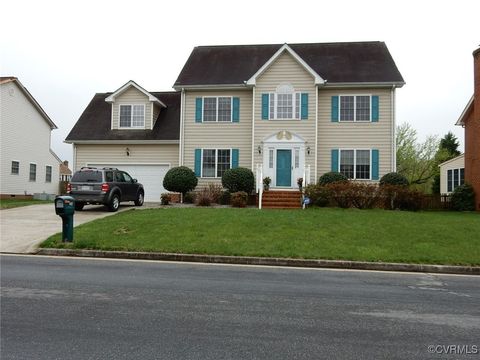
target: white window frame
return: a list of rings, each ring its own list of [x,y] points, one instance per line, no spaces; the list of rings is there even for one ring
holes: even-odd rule
[[[146,109],[145,104],[119,104],[118,117],[118,128],[121,129],[145,129],[146,119]],[[133,126],[133,110],[134,106],[142,106],[143,108],[143,125],[139,126]],[[131,108],[130,117],[130,126],[122,126],[121,123],[121,107],[123,107],[124,106],[128,106]]]
[[[205,123],[226,123],[233,122],[233,96],[203,96],[202,99],[202,122]],[[229,121],[225,121],[223,120],[219,121],[219,98],[230,98],[230,119]],[[213,98],[217,99],[216,100],[215,119],[215,121],[209,120],[205,121],[204,113],[205,109],[205,99],[211,99]]]
[[[269,102],[268,106],[269,110],[269,120],[284,121],[301,120],[301,92],[295,91],[289,93],[287,92],[284,93],[280,92],[269,93]],[[278,96],[279,94],[283,95],[288,94],[292,95],[292,118],[278,118]],[[271,106],[273,99],[273,114],[271,110],[272,106]],[[297,115],[298,112],[298,117]]]
[[[11,169],[11,175],[19,175],[20,173],[20,161],[16,160],[12,160],[11,163],[10,171]],[[15,174],[12,170],[13,168],[13,164],[14,162],[17,163],[18,167],[17,165],[17,171]]]
[[[37,163],[29,163],[29,182],[36,182],[37,178],[38,168]],[[33,181],[31,178],[31,165],[35,165],[35,178]]]
[[[210,147],[208,148],[202,148],[201,151],[201,178],[214,179],[219,179],[222,177],[218,177],[218,150],[229,150],[230,152],[230,170],[232,167],[232,159],[233,149],[231,148],[214,148]],[[215,150],[215,176],[204,176],[203,172],[203,168],[204,150]]]
[[[340,150],[339,148],[338,165],[337,172],[341,173],[340,172],[341,161],[342,155],[342,151],[354,151],[354,158],[353,169],[354,177],[348,180],[369,181],[373,180],[372,179],[372,149],[360,148],[341,148]],[[357,179],[357,172],[356,168],[357,164],[357,151],[366,151],[368,150],[369,152],[369,167],[370,165],[369,174],[369,178],[367,179],[363,178],[361,179]]]
[[[49,165],[45,165],[45,181],[46,183],[50,183],[52,182],[53,174],[53,166]],[[47,169],[50,168],[50,180],[48,180],[47,176],[48,174],[48,173]]]
[[[447,193],[453,193],[457,187],[461,186],[461,185],[465,184],[465,177],[463,180],[463,184],[461,181],[461,170],[464,169],[462,170],[466,169],[461,167],[459,168],[455,168],[447,169],[446,178]],[[448,177],[448,172],[451,171],[452,173],[452,187],[451,191],[449,191],[448,186],[449,185],[448,182],[449,182]],[[455,170],[458,170],[457,178],[455,180]],[[455,185],[455,182],[457,182],[457,185]]]
[[[339,95],[338,106],[338,122],[353,123],[371,123],[372,121],[372,95],[370,94],[341,94]],[[369,97],[369,104],[370,109],[369,116],[369,120],[357,120],[357,97],[360,97],[358,96]],[[353,97],[354,99],[354,109],[353,107],[354,115],[353,120],[342,120],[341,113],[342,115],[341,109],[342,109],[341,105],[342,103],[341,98],[344,97]]]

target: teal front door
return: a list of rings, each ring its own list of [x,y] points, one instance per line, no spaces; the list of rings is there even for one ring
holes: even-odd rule
[[[291,187],[291,150],[277,150],[276,174],[276,186],[283,187]]]

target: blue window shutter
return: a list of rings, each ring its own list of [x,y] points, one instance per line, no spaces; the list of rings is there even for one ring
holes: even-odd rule
[[[332,149],[331,152],[331,171],[335,172],[339,172],[339,150],[337,149]]]
[[[232,149],[232,168],[237,168],[239,165],[239,149]]]
[[[379,96],[372,96],[372,122],[378,122],[379,118]]]
[[[334,122],[338,122],[339,120],[339,96],[332,96],[331,101],[331,121]]]
[[[195,122],[197,123],[201,123],[202,121],[202,108],[203,102],[202,98],[196,98],[196,102],[195,117]]]
[[[453,190],[453,170],[447,170],[447,192],[452,192]]]
[[[202,150],[200,149],[195,149],[195,162],[194,171],[196,176],[199,177],[201,176],[201,162]]]
[[[379,150],[377,149],[372,149],[372,172],[371,176],[372,180],[379,180]]]
[[[262,120],[268,120],[269,118],[269,94],[262,94]]]
[[[303,120],[308,119],[308,93],[302,93],[301,96],[301,119]]]
[[[240,100],[238,97],[234,97],[233,100],[232,122],[239,122],[239,114]]]

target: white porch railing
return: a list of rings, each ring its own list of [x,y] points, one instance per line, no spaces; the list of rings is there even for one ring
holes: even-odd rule
[[[258,208],[262,210],[262,205],[263,185],[263,165],[261,164],[257,164],[256,167],[256,191],[258,194]]]
[[[303,188],[305,188],[310,182],[310,175],[311,169],[310,165],[306,165],[305,167],[304,165],[303,180]],[[306,205],[305,202],[305,196],[302,192],[302,207],[304,210]]]

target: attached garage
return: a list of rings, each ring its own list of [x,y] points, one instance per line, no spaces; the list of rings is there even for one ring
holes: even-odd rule
[[[152,165],[140,164],[142,165],[122,164],[96,164],[92,163],[87,165],[101,168],[106,167],[110,167],[117,168],[126,172],[143,184],[145,191],[145,201],[150,202],[159,202],[162,193],[167,192],[163,187],[163,180],[165,175],[169,169],[169,165],[164,165],[160,164]]]

